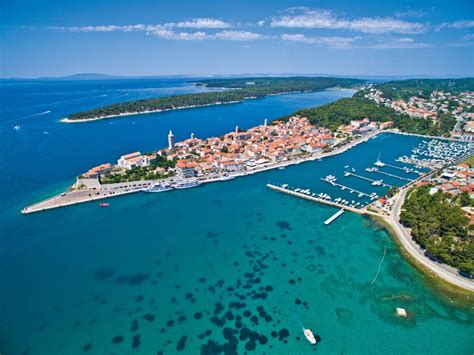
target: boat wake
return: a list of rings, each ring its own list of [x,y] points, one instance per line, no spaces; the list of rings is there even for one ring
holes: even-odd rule
[[[384,253],[382,258],[379,264],[377,273],[374,278],[371,282],[370,284],[372,285],[375,282],[379,275],[381,268],[383,262],[386,255],[386,247],[384,247]]]

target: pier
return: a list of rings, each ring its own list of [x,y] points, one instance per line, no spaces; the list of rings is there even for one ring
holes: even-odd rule
[[[375,171],[374,172],[388,176],[402,180],[410,182],[411,182],[414,180],[402,177],[392,174],[378,170],[377,170]]]
[[[360,179],[365,180],[372,183],[376,181],[377,181],[357,174],[349,172],[345,172],[345,176],[353,176]],[[382,182],[381,185],[386,187],[390,188],[393,186]]]
[[[271,189],[277,191],[290,195],[312,201],[335,207],[352,212],[363,215],[368,214],[368,215],[381,216],[380,214],[372,211],[367,210],[365,207],[360,209],[353,207],[348,206],[338,203],[332,201],[328,201],[320,198],[311,196],[285,188],[268,183],[266,186]]]
[[[378,160],[374,165],[381,167],[386,166],[391,168],[400,170],[408,173],[410,169],[406,167],[402,167],[389,164],[382,161]],[[413,173],[421,174],[423,173],[417,170],[411,169]],[[377,163],[380,163],[378,166]]]
[[[328,219],[324,222],[325,225],[329,225],[331,223],[340,216],[344,213],[344,209],[342,207],[341,209]]]
[[[362,196],[368,197],[371,198],[370,194],[368,194],[363,192],[349,187],[338,183],[329,181],[323,178],[321,178],[321,180],[327,182],[332,185],[335,186],[339,187],[343,190],[347,189],[348,190],[356,193]]]

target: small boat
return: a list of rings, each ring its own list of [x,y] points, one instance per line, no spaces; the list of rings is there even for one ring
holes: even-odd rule
[[[109,207],[110,205],[110,204],[106,202],[102,202],[98,205],[101,207]]]
[[[304,334],[307,340],[313,345],[317,343],[316,339],[311,330],[309,329],[304,329]]]

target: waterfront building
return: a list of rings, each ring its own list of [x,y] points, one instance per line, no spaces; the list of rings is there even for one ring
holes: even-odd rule
[[[148,165],[144,158],[139,151],[125,155],[121,156],[117,163],[118,166],[124,168],[128,170],[130,170],[137,167],[140,167]]]
[[[183,179],[192,178],[196,177],[196,171],[197,163],[195,162],[189,162],[185,160],[179,160],[176,164],[176,171],[179,178]]]
[[[168,148],[169,150],[173,150],[174,148],[175,143],[174,140],[174,136],[171,130],[170,131],[168,135]]]
[[[105,163],[107,164],[102,164],[98,166],[92,168],[87,172],[83,174],[83,177],[86,178],[97,178],[101,175],[106,173],[112,171],[113,166],[109,163]]]

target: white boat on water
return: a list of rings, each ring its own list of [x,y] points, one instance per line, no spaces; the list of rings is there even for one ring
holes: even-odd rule
[[[317,343],[316,339],[314,335],[310,329],[304,329],[304,334],[307,340],[313,345]]]
[[[174,189],[171,185],[165,185],[155,184],[143,190],[144,192],[155,193],[170,191]]]
[[[185,189],[195,187],[200,185],[200,182],[196,180],[188,181],[183,180],[183,181],[180,182],[174,185],[174,188],[179,189]]]

